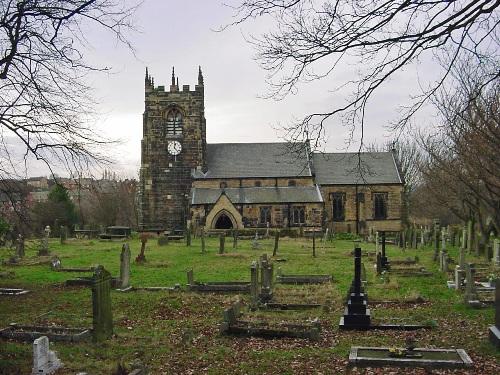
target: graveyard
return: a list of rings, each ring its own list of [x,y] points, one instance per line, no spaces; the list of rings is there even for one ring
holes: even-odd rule
[[[488,339],[489,329],[495,323],[494,290],[479,287],[474,291],[484,303],[479,307],[464,303],[464,291],[448,287],[446,282],[455,279],[453,268],[459,264],[459,247],[446,244],[448,272],[444,272],[442,263],[434,260],[435,244],[404,249],[387,240],[383,252],[390,267],[377,273],[376,243],[335,238],[315,239],[313,255],[313,239],[281,237],[275,250],[275,237],[238,240],[235,247],[231,236],[225,238],[224,253],[220,251],[220,236],[214,236],[201,239],[170,241],[166,245],[153,237],[146,241],[143,259],[136,260],[141,252],[141,239],[135,235],[126,240],[68,239],[64,241],[54,238],[48,240],[48,255],[39,255],[39,241],[24,241],[24,257],[13,263],[9,262],[14,253],[12,248],[0,248],[0,289],[21,291],[0,294],[0,374],[28,374],[33,366],[33,340],[45,334],[49,337],[51,349],[62,364],[55,374],[125,374],[139,368],[152,374],[313,374],[366,373],[366,366],[379,373],[421,373],[498,374],[499,353]],[[370,329],[339,329],[339,321],[347,315],[346,296],[350,290],[365,295],[370,313]],[[488,274],[496,272],[495,266],[467,252],[462,263],[478,264],[477,273]],[[418,348],[402,359],[411,369],[397,367],[399,358],[393,354],[383,360],[381,352],[392,353],[408,346],[408,339]],[[108,288],[103,290],[90,284],[98,275],[109,279]],[[107,295],[111,304],[94,305],[95,295]],[[123,277],[123,258],[128,256],[130,273]],[[428,274],[424,277],[414,274],[414,268],[424,268]],[[369,360],[355,359],[370,352],[376,357]],[[131,255],[122,255],[123,244],[127,244]],[[431,358],[426,366],[418,360]],[[356,258],[361,266],[355,271]],[[87,282],[67,283],[79,279]],[[355,285],[355,272],[360,283]],[[356,246],[363,251],[354,252]]]

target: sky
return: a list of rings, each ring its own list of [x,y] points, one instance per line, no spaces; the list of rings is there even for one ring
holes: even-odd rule
[[[98,131],[109,137],[120,140],[120,144],[111,145],[106,151],[115,161],[110,167],[123,177],[137,177],[140,164],[140,143],[142,136],[142,116],[144,109],[144,74],[147,66],[157,85],[169,85],[173,65],[180,85],[187,84],[194,86],[197,81],[198,66],[202,66],[205,82],[205,114],[207,122],[207,142],[212,143],[235,142],[271,142],[281,140],[282,134],[276,129],[313,111],[324,111],[343,98],[339,97],[340,93],[332,93],[336,77],[329,77],[320,81],[300,85],[297,94],[291,95],[280,101],[262,98],[268,91],[266,84],[266,73],[254,59],[255,50],[246,40],[252,35],[257,36],[268,30],[271,25],[268,20],[251,21],[241,26],[230,28],[222,32],[215,31],[221,26],[231,22],[233,11],[219,0],[145,0],[136,13],[134,19],[137,31],[127,34],[134,48],[133,52],[110,35],[92,27],[88,32],[87,59],[96,65],[110,67],[112,72],[93,76],[89,84],[95,88],[94,97],[98,103],[99,120],[95,126]],[[385,85],[369,109],[365,131],[365,142],[385,143],[392,136],[386,125],[396,116],[397,104],[407,99],[415,88],[422,70],[411,67]],[[322,148],[326,152],[357,151],[358,144],[346,145],[350,131],[339,124],[331,123],[327,130],[327,141]],[[430,113],[426,113],[417,120],[423,124],[431,124],[433,120]],[[347,66],[340,68],[339,74],[353,74],[357,67]],[[32,164],[28,174],[39,175],[44,170]]]

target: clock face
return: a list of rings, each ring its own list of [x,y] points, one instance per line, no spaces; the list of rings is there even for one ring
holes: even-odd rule
[[[170,142],[169,142],[167,147],[168,149],[169,154],[173,155],[174,156],[179,155],[182,149],[181,143],[178,141],[172,141]]]

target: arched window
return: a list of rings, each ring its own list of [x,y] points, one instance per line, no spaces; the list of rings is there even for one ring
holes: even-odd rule
[[[182,134],[182,126],[183,128],[182,119],[182,115],[179,110],[175,109],[173,109],[168,113],[167,118],[167,136],[183,135]]]

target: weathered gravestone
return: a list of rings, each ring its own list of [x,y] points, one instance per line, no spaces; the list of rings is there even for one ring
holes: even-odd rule
[[[466,283],[466,287],[464,295],[464,302],[469,305],[474,307],[480,305],[480,303],[474,279],[475,269],[475,265],[471,263],[467,263],[465,266]]]
[[[113,324],[111,300],[111,293],[110,295],[112,278],[110,273],[101,266],[96,266],[92,280],[92,293],[93,315],[93,335],[94,341],[99,342],[111,338],[113,334]]]
[[[489,338],[491,343],[498,349],[500,349],[500,279],[497,279],[495,283],[495,325],[489,328]]]
[[[358,329],[369,328],[371,324],[370,310],[367,307],[367,298],[363,289],[361,277],[361,248],[357,247],[354,251],[354,278],[348,294],[347,306],[345,307],[344,314],[340,321],[339,327],[342,329]]]
[[[126,289],[130,287],[130,264],[131,254],[129,245],[130,244],[126,243],[122,245],[122,250],[120,256],[120,289]]]
[[[237,247],[238,242],[238,238],[239,234],[237,229],[233,230],[233,249],[236,249]]]
[[[66,242],[67,236],[67,227],[65,226],[60,226],[60,244],[64,244]]]
[[[224,254],[225,240],[225,235],[223,234],[221,234],[219,238],[219,254]]]
[[[61,362],[53,351],[49,350],[49,340],[45,335],[34,340],[33,345],[33,363],[32,374],[52,374],[58,369],[63,366]]]
[[[59,257],[55,256],[56,257],[52,258],[50,265],[52,270],[57,271],[61,269],[62,267],[62,263]]]
[[[500,240],[498,239],[494,239],[493,249],[493,253],[492,262],[493,262],[495,266],[500,266]]]
[[[259,284],[258,276],[259,272],[259,267],[258,263],[254,261],[251,265],[250,267],[251,273],[251,278],[250,276],[251,282],[250,290],[251,298],[251,303],[250,308],[254,309],[258,306],[259,300],[260,291]]]
[[[440,221],[437,219],[435,219],[434,222],[434,249],[433,260],[436,261],[438,260],[439,250],[439,235]]]
[[[24,239],[22,235],[23,234],[19,234],[16,243],[16,257],[21,258],[23,258],[25,255],[25,248]]]
[[[261,281],[260,301],[265,303],[271,301],[273,297],[273,264],[269,262],[266,254],[263,254],[260,259]]]
[[[45,231],[44,229],[44,234],[42,238],[40,243],[40,247],[38,253],[39,256],[44,256],[49,255],[49,244],[48,244],[50,233],[51,231],[50,226],[46,226]]]
[[[203,227],[201,230],[201,251],[203,255],[206,251],[205,236],[205,231]]]
[[[463,281],[465,277],[465,248],[460,248],[459,255],[459,263],[455,268],[455,289],[459,289],[462,287]]]
[[[258,240],[259,240],[259,237],[257,231],[255,234],[254,240],[253,238],[251,247],[253,250],[257,250],[261,249],[261,245]]]
[[[278,230],[276,230],[275,234],[275,238],[273,252],[273,256],[274,258],[277,254],[278,249],[279,245],[280,231]]]

